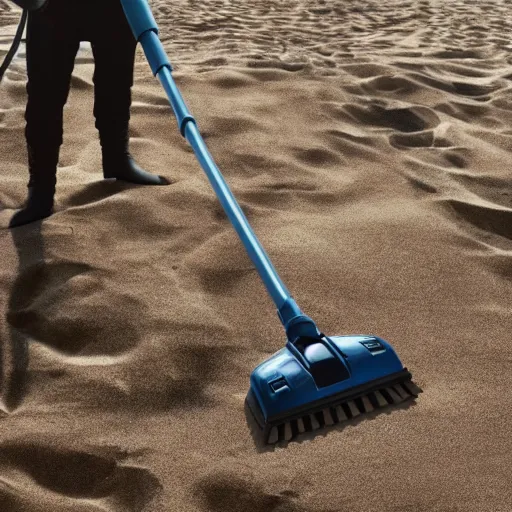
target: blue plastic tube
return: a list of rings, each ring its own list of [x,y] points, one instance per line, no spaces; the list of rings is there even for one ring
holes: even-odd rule
[[[172,77],[172,68],[158,35],[158,28],[147,0],[120,0],[135,38],[141,43],[153,73],[161,82],[175,114],[180,132],[190,144],[199,162],[206,174],[223,208],[241,240],[247,252],[277,308],[279,316],[287,332],[289,339],[304,335],[316,337],[320,334],[313,321],[302,312],[291,296],[257,238],[208,150],[198,129],[196,121],[189,111]]]

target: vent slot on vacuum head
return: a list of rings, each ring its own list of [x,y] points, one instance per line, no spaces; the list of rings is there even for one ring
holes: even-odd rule
[[[322,388],[342,381],[350,378],[350,374],[346,366],[339,356],[331,349],[323,339],[302,337],[294,342],[294,347],[298,350],[305,362],[307,371],[312,375],[318,388]]]

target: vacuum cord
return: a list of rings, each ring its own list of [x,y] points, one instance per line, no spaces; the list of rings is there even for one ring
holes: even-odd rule
[[[3,62],[0,68],[0,82],[2,81],[4,74],[8,68],[18,49],[21,42],[27,19],[28,14],[28,10],[24,9],[18,26],[16,34],[10,49],[5,57]]]

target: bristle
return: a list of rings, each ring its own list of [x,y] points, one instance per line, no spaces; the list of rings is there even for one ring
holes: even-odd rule
[[[320,428],[321,426],[314,414],[310,414],[309,417],[311,424],[311,426],[312,430],[316,430]]]
[[[289,441],[301,434],[346,421],[362,414],[371,412],[378,408],[400,403],[418,395],[422,390],[409,380],[391,385],[347,401],[323,409],[272,427],[269,433],[267,443],[274,444],[281,440]]]
[[[291,440],[293,436],[291,424],[292,423],[288,422],[285,424],[284,433],[284,439],[287,441]]]
[[[362,402],[366,412],[372,412],[374,409],[373,405],[372,405],[368,396],[363,396],[362,398]]]
[[[403,382],[403,386],[408,390],[411,395],[416,396],[422,391],[417,385],[410,380]]]
[[[335,422],[332,416],[330,409],[324,409],[323,412],[324,417],[325,425],[328,426],[334,425]]]
[[[391,387],[385,388],[385,390],[386,391],[387,391],[391,397],[394,403],[399,403],[403,401],[403,400],[399,394]]]
[[[270,431],[268,439],[268,443],[271,444],[272,444],[276,443],[279,439],[278,431],[278,427],[276,426],[274,426]]]
[[[339,405],[335,407],[335,411],[338,418],[338,422],[346,421],[348,418],[345,412],[341,406]]]
[[[355,417],[361,414],[359,410],[354,402],[350,400],[346,403],[348,406],[352,415],[352,417]]]
[[[393,386],[393,388],[402,399],[403,400],[405,400],[409,398],[410,396],[410,394],[403,388],[401,384],[397,384]]]
[[[313,429],[309,415],[307,415],[302,417],[303,422],[305,427],[305,431],[308,432],[312,431]]]
[[[377,400],[380,407],[383,407],[388,405],[388,403],[380,391],[375,391],[374,394]]]

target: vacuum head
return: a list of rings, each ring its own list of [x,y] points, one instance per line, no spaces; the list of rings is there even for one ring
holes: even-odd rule
[[[271,444],[284,440],[288,441],[300,434],[338,423],[391,404],[400,403],[418,396],[422,390],[412,382],[412,376],[403,366],[390,344],[376,336],[345,336],[327,337],[322,334],[322,338],[301,338],[293,343],[288,342],[286,346],[256,368],[250,376],[251,386],[246,399],[246,403],[260,428],[265,442]]]

